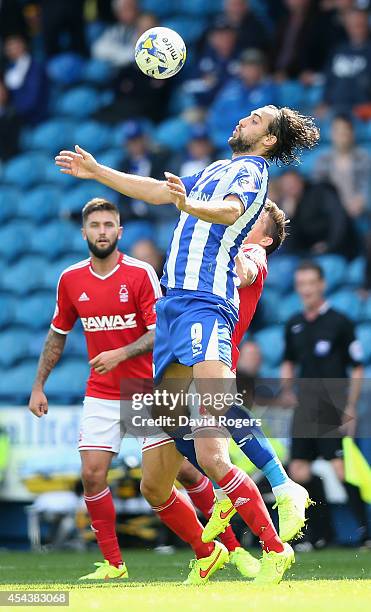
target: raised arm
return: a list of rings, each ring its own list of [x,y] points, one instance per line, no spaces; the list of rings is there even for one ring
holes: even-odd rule
[[[157,205],[171,203],[171,196],[166,181],[161,181],[148,177],[138,176],[121,172],[99,164],[91,154],[76,145],[74,151],[63,150],[55,158],[56,165],[60,167],[62,172],[78,178],[95,180],[131,198],[145,201],[150,204]]]

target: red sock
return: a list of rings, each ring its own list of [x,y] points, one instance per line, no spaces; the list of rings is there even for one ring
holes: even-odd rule
[[[186,487],[187,492],[195,507],[204,515],[206,519],[210,518],[213,510],[214,502],[214,489],[211,481],[206,476],[202,476],[200,480],[196,484],[191,487]],[[234,533],[232,528],[229,524],[225,531],[218,536],[222,542],[230,552],[241,546]]]
[[[197,558],[208,557],[214,549],[214,543],[204,544],[201,539],[203,528],[198,519],[194,508],[187,498],[174,488],[168,500],[164,502],[161,506],[152,507],[162,522],[166,525],[179,537],[193,548]]]
[[[254,534],[259,537],[262,544],[263,550],[268,551],[282,552],[284,548],[282,543],[275,529],[272,521],[259,491],[254,482],[242,471],[234,466],[218,484],[228,496],[237,511]]]
[[[111,565],[118,567],[123,563],[115,529],[116,515],[111,492],[108,486],[101,492],[94,496],[84,496],[85,501],[92,523],[92,528],[96,535],[98,545],[103,555],[104,559],[108,560]]]

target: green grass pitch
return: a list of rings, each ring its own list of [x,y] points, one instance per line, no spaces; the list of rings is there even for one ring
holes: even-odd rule
[[[260,588],[252,586],[251,582],[241,578],[234,568],[229,566],[215,575],[208,585],[201,587],[183,587],[181,582],[186,576],[190,553],[184,549],[172,555],[161,555],[150,551],[128,550],[125,555],[130,577],[129,582],[113,583],[78,583],[77,578],[93,569],[93,562],[99,560],[99,553],[54,553],[0,552],[0,590],[23,589],[27,590],[42,589],[70,590],[70,606],[65,610],[83,612],[87,611],[188,612],[199,611],[206,612],[248,612],[254,610],[261,612],[302,611],[365,611],[371,609],[371,553],[345,549],[334,549],[315,553],[297,554],[296,564],[290,569],[281,585]],[[13,606],[20,610],[30,610],[24,606]],[[11,606],[0,609],[12,610]],[[41,609],[38,605],[31,609]],[[48,605],[42,609],[52,609]]]

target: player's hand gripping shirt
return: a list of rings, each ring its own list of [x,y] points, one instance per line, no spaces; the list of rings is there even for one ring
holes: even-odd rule
[[[238,294],[237,287],[239,283],[235,270],[234,259],[246,235],[259,216],[266,199],[268,184],[268,165],[264,158],[246,155],[230,160],[219,160],[194,176],[182,178],[188,197],[197,200],[208,201],[217,199],[222,200],[229,195],[236,195],[243,204],[245,211],[232,226],[211,223],[201,220],[182,211],[168,251],[163,275],[161,282],[165,287],[208,292],[233,301],[238,307]]]
[[[89,360],[103,352],[123,347],[135,341],[149,330],[155,328],[155,302],[161,295],[161,289],[155,271],[150,265],[120,253],[116,267],[108,275],[101,277],[92,270],[89,258],[64,270],[59,280],[57,291],[57,303],[51,326],[52,330],[66,335],[72,328],[79,317],[85,333]],[[122,362],[108,373],[101,375],[91,369],[87,385],[86,396],[108,399],[120,399],[120,385],[123,379],[140,379],[152,377],[152,353],[146,353]]]

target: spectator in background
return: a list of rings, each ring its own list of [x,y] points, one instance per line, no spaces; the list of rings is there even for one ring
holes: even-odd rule
[[[313,177],[318,181],[325,181],[332,184],[337,190],[344,208],[351,217],[360,217],[365,210],[371,211],[371,158],[367,151],[356,146],[352,121],[349,116],[339,115],[332,121],[331,138],[332,148],[318,157]]]
[[[85,0],[41,0],[40,3],[42,11],[41,17],[42,21],[42,31],[46,55],[49,57],[65,51],[72,51],[82,55],[87,55],[87,48],[85,43],[84,24],[84,20],[83,13]]]
[[[125,126],[125,130],[126,144],[124,157],[120,169],[124,172],[141,176],[149,176],[162,180],[164,175],[164,170],[172,171],[169,153],[163,150],[154,150],[147,135],[145,133],[141,124],[136,121],[128,121]],[[160,219],[163,213],[166,217],[165,210],[161,211],[157,210],[153,213],[150,205],[142,201],[131,199],[125,196],[121,196],[120,203],[120,212],[122,220],[153,218]],[[175,208],[174,216],[177,212]],[[169,208],[165,206],[160,208]]]
[[[322,69],[328,50],[329,33],[325,31],[324,24],[312,0],[284,0],[287,13],[283,15],[277,25],[276,33],[271,48],[271,67],[279,80],[298,78],[307,83],[313,82],[314,74]]]
[[[371,118],[371,44],[367,11],[353,9],[346,12],[344,19],[344,25],[347,33],[348,41],[336,47],[333,51],[327,66],[324,99],[325,106],[320,109],[323,113],[327,105],[333,109],[332,110],[339,113],[344,112],[362,112],[362,117]]]
[[[47,115],[48,91],[46,73],[43,65],[32,57],[28,49],[26,41],[21,35],[10,35],[5,39],[4,48],[5,57],[7,61],[4,77],[5,84],[10,93],[10,100],[16,111],[23,121],[27,123],[34,124],[40,121]]]
[[[143,239],[136,242],[131,249],[130,254],[131,256],[151,265],[155,270],[159,278],[162,276],[163,270],[164,260],[164,256],[153,241],[149,239]]]
[[[192,128],[191,137],[186,147],[185,158],[180,164],[179,175],[182,176],[190,176],[199,172],[212,163],[214,159],[214,153],[213,146],[210,140],[206,127],[202,124],[195,124]]]
[[[229,79],[237,74],[238,68],[238,59],[236,43],[236,29],[233,27],[221,16],[214,22],[207,35],[206,47],[199,57],[192,73],[184,85],[185,93],[193,95],[197,106],[203,108],[207,108],[214,99],[221,86]]]
[[[111,63],[114,67],[121,68],[134,62],[134,49],[137,38],[137,20],[139,12],[138,6],[136,0],[112,0],[112,7],[117,23],[108,27],[92,46],[91,52],[94,57]]]
[[[248,49],[243,52],[240,57],[239,76],[226,83],[222,88],[210,108],[209,115],[209,124],[212,125],[213,139],[216,145],[220,147],[225,146],[225,143],[238,123],[240,118],[249,115],[253,109],[270,104],[275,104],[277,100],[277,93],[276,86],[266,77],[265,62],[264,54],[259,50],[255,49]]]
[[[258,344],[251,340],[247,340],[242,343],[239,349],[240,352],[239,357],[237,369],[237,374],[253,379],[259,377],[259,373],[262,365],[262,357],[260,349]]]
[[[239,51],[248,48],[253,48],[266,49],[268,45],[268,36],[261,22],[259,21],[251,10],[249,0],[225,0],[223,15],[232,27],[236,29],[237,35],[237,47]]]
[[[350,258],[354,257],[357,253],[357,241],[351,221],[343,206],[336,190],[333,186],[327,183],[321,183],[313,184],[308,181],[297,171],[293,169],[284,173],[279,181],[279,204],[290,220],[290,233],[284,248],[289,252],[300,255],[317,255],[327,253],[338,253]]]
[[[5,161],[14,155],[16,155],[18,151],[18,143],[20,123],[19,119],[13,107],[9,103],[9,96],[8,91],[3,81],[0,78],[0,161]]]
[[[0,57],[2,52],[2,44],[5,38],[11,34],[18,33],[26,37],[27,29],[26,22],[23,14],[21,2],[14,0],[0,0]]]

